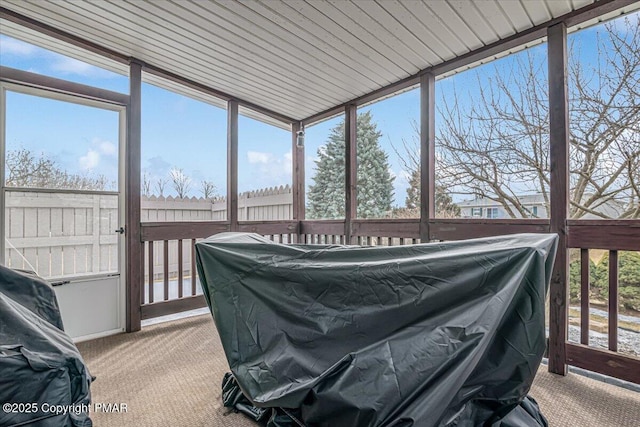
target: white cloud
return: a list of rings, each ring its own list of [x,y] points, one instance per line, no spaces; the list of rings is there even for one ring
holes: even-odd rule
[[[115,156],[117,153],[117,145],[109,141],[105,141],[93,140],[96,141],[99,149],[102,154],[106,155]]]
[[[91,170],[96,168],[100,162],[100,154],[97,150],[89,149],[85,156],[80,156],[79,161],[81,169],[86,171]]]
[[[51,65],[51,69],[59,72],[71,74],[76,74],[85,76],[89,76],[94,75],[102,71],[98,68],[94,66],[72,58],[66,57],[60,55],[56,55],[57,57],[55,61]]]
[[[0,53],[4,55],[5,54],[9,54],[23,56],[30,56],[36,54],[40,48],[25,42],[15,39],[4,36],[0,37],[0,38]]]
[[[272,153],[268,153],[252,151],[248,151],[247,154],[247,158],[249,163],[252,164],[267,164],[272,160],[274,156]]]

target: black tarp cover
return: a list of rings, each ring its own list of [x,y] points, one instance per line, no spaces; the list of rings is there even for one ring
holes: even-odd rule
[[[198,272],[230,366],[244,394],[258,407],[298,408],[307,426],[421,426],[534,425],[535,411],[528,419],[526,397],[546,347],[544,305],[557,244],[556,234],[524,234],[441,243],[388,247],[281,245],[255,234],[222,233],[196,244]],[[513,409],[513,422],[499,420]]]
[[[0,409],[0,426],[35,425],[42,427],[91,426],[89,411],[91,377],[77,348],[64,330],[54,290],[49,284],[34,275],[0,266],[0,404],[13,403],[10,410]],[[60,413],[64,406],[72,412]]]

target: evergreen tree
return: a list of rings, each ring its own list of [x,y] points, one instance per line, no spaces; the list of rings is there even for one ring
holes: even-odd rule
[[[380,146],[379,140],[382,135],[372,120],[372,116],[370,112],[358,114],[357,121],[357,205],[357,216],[361,218],[378,218],[383,217],[390,211],[393,198],[393,179],[389,171],[388,156]],[[345,214],[345,126],[343,121],[331,130],[327,143],[318,149],[318,160],[316,160],[316,173],[313,179],[314,183],[309,187],[307,212],[308,218],[342,218]]]
[[[440,185],[436,185],[435,192],[435,201],[436,217],[452,218],[459,217],[460,215],[460,209],[458,205],[454,203],[452,198],[447,192],[445,187]],[[409,209],[418,209],[420,206],[420,172],[419,168],[415,168],[411,173],[407,190],[407,196],[405,200],[406,207]]]

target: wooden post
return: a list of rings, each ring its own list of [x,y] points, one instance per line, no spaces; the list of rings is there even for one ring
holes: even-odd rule
[[[140,224],[141,218],[141,83],[142,63],[133,59],[130,64],[130,95],[127,110],[127,133],[125,149],[125,209],[126,221],[125,225],[126,235],[126,332],[133,332],[141,329],[141,290],[144,272],[143,245],[141,238],[141,229]]]
[[[345,244],[353,244],[352,221],[356,218],[357,212],[357,190],[356,186],[357,178],[357,106],[352,104],[345,108],[345,170]]]
[[[228,150],[227,157],[227,217],[231,231],[238,231],[238,102],[234,100],[230,100],[227,107],[228,115],[228,122],[227,145]]]
[[[566,222],[568,214],[569,198],[569,121],[567,73],[567,32],[565,23],[559,23],[548,28],[548,64],[549,86],[550,145],[550,231],[559,235],[558,248],[549,291],[550,306],[549,331],[549,372],[566,375],[567,371],[566,358],[566,343],[568,331],[567,311],[569,256],[567,246]]]
[[[421,243],[425,243],[430,241],[429,224],[429,220],[435,217],[435,75],[431,73],[426,73],[420,76],[420,120],[421,124],[420,133],[420,232]]]
[[[305,152],[304,145],[297,145],[297,133],[302,130],[299,121],[292,124],[292,169],[293,173],[292,194],[292,216],[294,220],[298,222],[298,226],[295,232],[297,242],[301,241],[300,230],[300,221],[305,220],[305,169],[304,160]]]

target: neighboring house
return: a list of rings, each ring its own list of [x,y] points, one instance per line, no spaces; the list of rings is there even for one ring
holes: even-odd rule
[[[463,218],[479,218],[494,219],[511,218],[502,204],[486,198],[477,198],[472,200],[466,200],[457,203],[461,210],[460,215]],[[548,214],[542,194],[530,194],[517,197],[520,202],[529,212],[528,218],[548,218]],[[623,206],[619,203],[615,201],[610,201],[594,209],[610,218],[618,218],[623,211]],[[591,214],[586,214],[581,218],[588,219],[598,219],[602,217]],[[522,218],[517,209],[511,208],[517,218]]]

